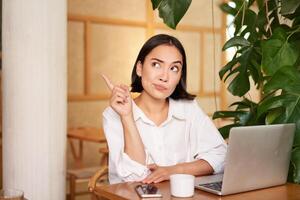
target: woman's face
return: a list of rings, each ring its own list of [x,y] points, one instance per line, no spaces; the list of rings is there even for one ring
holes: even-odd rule
[[[175,89],[180,80],[181,76],[183,63],[181,54],[175,46],[165,44],[167,45],[160,45],[154,48],[146,57],[143,64],[140,62],[138,62],[136,70],[138,76],[142,77],[142,85],[145,92],[154,98],[159,99],[165,99],[171,95]]]

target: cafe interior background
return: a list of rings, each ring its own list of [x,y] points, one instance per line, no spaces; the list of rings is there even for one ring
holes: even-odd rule
[[[67,125],[68,129],[73,128],[96,128],[101,129],[102,121],[102,112],[108,104],[109,92],[100,74],[106,74],[116,83],[130,84],[131,71],[138,52],[144,42],[154,34],[165,33],[176,36],[183,44],[187,53],[188,69],[187,83],[189,92],[197,95],[197,99],[200,105],[207,114],[211,116],[217,110],[225,110],[236,99],[228,93],[225,86],[219,79],[218,72],[230,56],[221,50],[228,33],[228,19],[220,10],[218,6],[222,0],[214,0],[213,14],[211,0],[193,0],[188,11],[180,22],[176,31],[167,27],[158,16],[157,12],[152,10],[151,0],[67,0]],[[98,151],[104,144],[84,141],[82,162],[85,167],[99,166],[102,154]],[[78,152],[78,142],[69,138],[67,142],[67,171],[77,167],[70,145],[71,140]],[[77,183],[76,190],[86,190],[88,182]],[[258,98],[257,92],[253,90],[250,94],[252,99]],[[1,189],[3,184],[2,165],[3,161],[1,152]],[[90,197],[85,195],[76,197],[77,200],[89,199]],[[70,191],[68,179],[66,185],[66,192]],[[220,126],[221,121],[215,121],[216,125]],[[2,152],[2,136],[1,138],[1,150]]]

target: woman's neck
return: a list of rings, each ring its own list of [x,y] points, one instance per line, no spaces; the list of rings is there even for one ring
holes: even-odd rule
[[[148,118],[152,120],[156,125],[159,125],[167,119],[169,107],[169,103],[167,99],[157,99],[153,98],[147,94],[143,93],[140,94],[134,101],[145,114]]]

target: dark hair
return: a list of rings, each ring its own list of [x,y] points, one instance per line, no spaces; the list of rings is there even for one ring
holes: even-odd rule
[[[141,77],[138,76],[136,72],[137,65],[139,61],[143,64],[146,57],[154,48],[160,45],[170,45],[174,46],[178,49],[182,56],[183,63],[182,68],[181,78],[174,91],[171,95],[170,97],[173,99],[182,99],[193,100],[195,97],[195,95],[189,94],[186,90],[186,77],[187,71],[186,56],[185,51],[182,45],[179,40],[172,36],[164,34],[158,34],[148,39],[141,49],[136,60],[132,71],[131,80],[131,88],[132,86],[131,92],[141,92],[143,91],[143,87],[141,81]]]

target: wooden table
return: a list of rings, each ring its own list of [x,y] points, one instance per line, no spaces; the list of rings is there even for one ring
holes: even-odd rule
[[[300,200],[300,185],[288,183],[284,185],[263,189],[231,195],[221,197],[216,195],[212,194],[196,189],[195,188],[195,193],[193,197],[189,198],[178,198],[170,196],[169,184],[169,180],[155,185],[160,189],[160,190],[164,198],[155,198],[155,199],[160,200],[180,200],[178,199],[191,200],[195,199],[204,200]],[[134,189],[138,183],[122,183],[120,184],[106,185],[100,186],[95,189],[95,194],[100,197],[104,197],[111,200],[136,200],[140,199],[136,193]],[[151,198],[153,200],[154,198]]]

